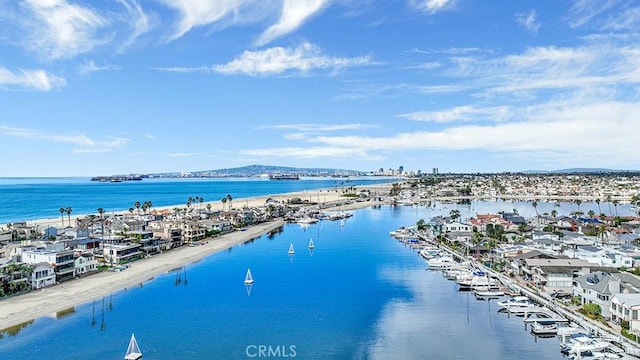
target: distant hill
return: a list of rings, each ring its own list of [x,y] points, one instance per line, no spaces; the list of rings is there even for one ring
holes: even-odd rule
[[[366,172],[344,169],[320,168],[302,168],[267,165],[249,165],[241,167],[196,171],[185,173],[164,173],[146,174],[150,177],[215,177],[250,177],[259,176],[263,174],[273,175],[274,174],[289,174],[301,176],[353,176],[366,175]]]

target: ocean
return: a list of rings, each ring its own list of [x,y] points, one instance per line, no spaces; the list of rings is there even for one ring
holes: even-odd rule
[[[58,209],[72,207],[72,216],[82,214],[97,214],[97,208],[103,208],[107,213],[125,211],[134,206],[135,202],[151,201],[154,207],[180,205],[185,205],[189,197],[202,197],[205,202],[217,202],[229,194],[234,199],[315,189],[340,189],[351,186],[394,182],[392,178],[303,178],[299,180],[284,180],[274,181],[257,178],[181,178],[145,179],[141,181],[127,181],[118,183],[104,182],[93,182],[88,178],[0,178],[0,224],[22,221],[32,221],[38,219],[62,217]],[[312,201],[322,201],[322,199],[308,199]]]
[[[469,292],[459,292],[455,283],[445,279],[440,272],[428,270],[416,251],[391,238],[388,232],[402,226],[408,226],[435,213],[442,203],[435,207],[381,206],[358,210],[344,222],[327,220],[304,228],[298,224],[285,225],[280,232],[263,236],[168,273],[140,285],[35,321],[21,328],[3,332],[0,341],[0,358],[23,359],[66,359],[70,358],[123,359],[131,333],[135,334],[145,359],[241,359],[264,358],[343,359],[562,359],[557,338],[536,338],[526,330],[521,318],[498,312],[495,301],[478,301]],[[251,269],[255,282],[248,290],[243,283],[247,268]],[[297,251],[292,257],[286,253],[291,243]],[[311,252],[307,247],[310,238],[316,246]]]

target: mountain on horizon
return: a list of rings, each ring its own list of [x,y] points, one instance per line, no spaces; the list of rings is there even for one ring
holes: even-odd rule
[[[255,164],[241,167],[217,169],[196,171],[187,172],[190,176],[207,177],[244,177],[259,176],[265,174],[269,175],[278,174],[287,174],[303,176],[331,176],[335,175],[346,176],[366,175],[366,172],[354,170],[325,168],[304,168]],[[148,175],[152,176],[184,176],[186,173],[156,173]]]

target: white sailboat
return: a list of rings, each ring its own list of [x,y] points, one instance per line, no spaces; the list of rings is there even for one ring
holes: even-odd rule
[[[245,278],[244,283],[245,285],[249,285],[253,284],[254,281],[251,273],[250,269],[247,269],[246,277]]]
[[[293,244],[291,242],[288,252],[288,254],[291,255],[295,254],[295,252]]]
[[[131,337],[124,359],[127,360],[135,360],[140,359],[142,358],[142,354],[135,338],[134,334],[132,334]]]
[[[312,239],[309,240],[308,248],[310,249],[314,249],[315,247],[315,246]]]

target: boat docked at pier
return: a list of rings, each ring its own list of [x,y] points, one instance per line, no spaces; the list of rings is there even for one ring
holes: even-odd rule
[[[445,255],[434,258],[426,260],[429,269],[438,270],[451,268],[455,264],[457,264],[451,256]]]

